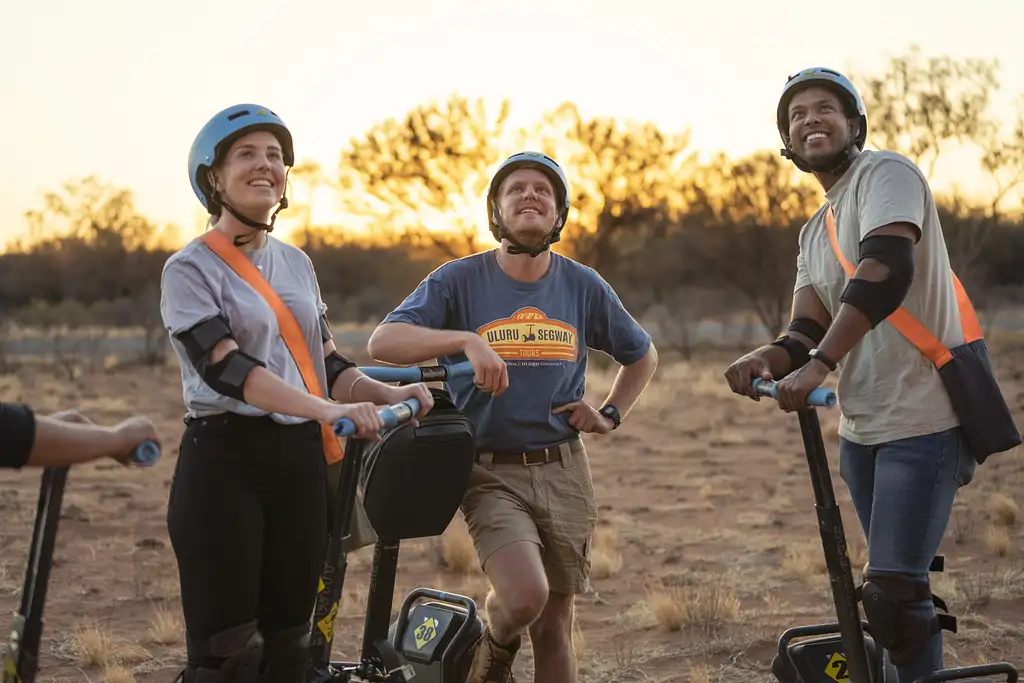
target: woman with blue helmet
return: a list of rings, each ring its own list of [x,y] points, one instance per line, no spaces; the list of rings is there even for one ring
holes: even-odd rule
[[[183,246],[165,263],[161,284],[161,313],[181,368],[186,424],[169,496],[168,528],[179,569],[182,605],[186,623],[188,663],[181,675],[185,682],[219,683],[259,681],[298,683],[304,679],[308,637],[328,528],[328,461],[335,464],[341,457],[338,441],[325,427],[346,416],[358,426],[357,437],[376,439],[382,425],[375,408],[415,396],[429,412],[432,397],[424,384],[398,388],[371,380],[336,350],[312,262],[303,251],[270,236],[278,212],[286,207],[287,169],[295,163],[292,136],[282,120],[268,108],[244,103],[218,112],[199,132],[189,154],[189,177],[195,194],[211,216],[210,231]],[[293,316],[307,348],[317,385],[308,389],[299,361],[285,344],[276,314],[258,289],[240,276],[227,261],[240,256],[251,263]]]

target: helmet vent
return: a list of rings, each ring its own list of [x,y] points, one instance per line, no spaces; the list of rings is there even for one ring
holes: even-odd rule
[[[227,118],[229,120],[233,120],[242,116],[245,116],[251,113],[247,110],[243,110],[230,114]]]

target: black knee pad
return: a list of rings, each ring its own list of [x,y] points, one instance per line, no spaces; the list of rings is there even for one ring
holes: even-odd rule
[[[260,677],[260,667],[264,652],[264,638],[257,628],[257,624],[254,620],[222,631],[204,640],[190,641],[188,645],[190,661],[194,661],[198,665],[187,667],[185,674],[185,683],[256,683]]]
[[[865,582],[860,590],[865,614],[876,642],[887,650],[893,664],[898,666],[909,664],[918,656],[933,636],[941,630],[940,621],[934,613],[927,615],[909,608],[913,603],[932,602],[932,594],[927,580],[902,574],[878,573],[869,569],[866,573]]]
[[[270,683],[303,683],[309,651],[310,626],[308,622],[284,630],[267,633],[264,657],[266,680]]]

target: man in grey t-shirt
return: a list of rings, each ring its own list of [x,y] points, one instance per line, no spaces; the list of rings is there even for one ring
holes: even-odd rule
[[[840,368],[840,472],[848,487],[869,546],[862,603],[876,642],[885,647],[901,681],[913,681],[942,668],[942,638],[929,584],[929,568],[942,540],[957,491],[973,479],[976,463],[938,372],[933,363],[893,326],[890,316],[902,306],[946,346],[962,345],[964,338],[948,256],[934,200],[925,177],[909,159],[894,152],[866,150],[867,120],[864,104],[851,81],[832,69],[810,68],[790,78],[778,103],[777,118],[786,156],[817,179],[828,199],[800,231],[792,324],[781,338],[738,359],[725,373],[732,391],[756,399],[750,384],[755,377],[778,379],[778,407],[789,412],[805,406],[807,393],[822,384],[829,372]],[[856,269],[849,277],[835,251]]]
[[[468,683],[507,682],[523,630],[529,629],[538,679],[572,683],[577,679],[571,640],[574,595],[588,590],[591,546],[597,511],[589,465],[580,432],[605,434],[619,425],[653,375],[658,358],[649,336],[629,314],[607,282],[595,271],[548,249],[559,238],[569,211],[568,181],[556,162],[545,155],[527,152],[510,156],[492,178],[487,205],[491,231],[502,247],[447,263],[431,273],[375,331],[368,346],[372,356],[389,363],[408,364],[439,358],[445,365],[469,359],[476,376],[449,381],[452,399],[474,422],[479,456],[462,506],[478,555],[495,593],[487,598],[488,627],[477,647]],[[588,347],[606,352],[623,367],[601,411],[583,401]]]

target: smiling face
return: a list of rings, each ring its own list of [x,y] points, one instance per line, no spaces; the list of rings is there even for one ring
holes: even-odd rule
[[[217,164],[211,182],[229,204],[242,213],[251,217],[268,215],[283,196],[285,187],[285,166],[280,142],[272,133],[265,131],[255,131],[242,136],[234,142]]]
[[[556,209],[556,194],[554,186],[546,174],[534,168],[519,168],[511,173],[500,185],[496,199],[501,219],[506,230],[523,245],[541,245],[554,228],[558,217]]]
[[[795,154],[812,164],[827,160],[847,147],[852,136],[856,122],[848,118],[842,100],[830,89],[817,86],[811,86],[795,94],[789,104],[788,113],[790,147]]]

